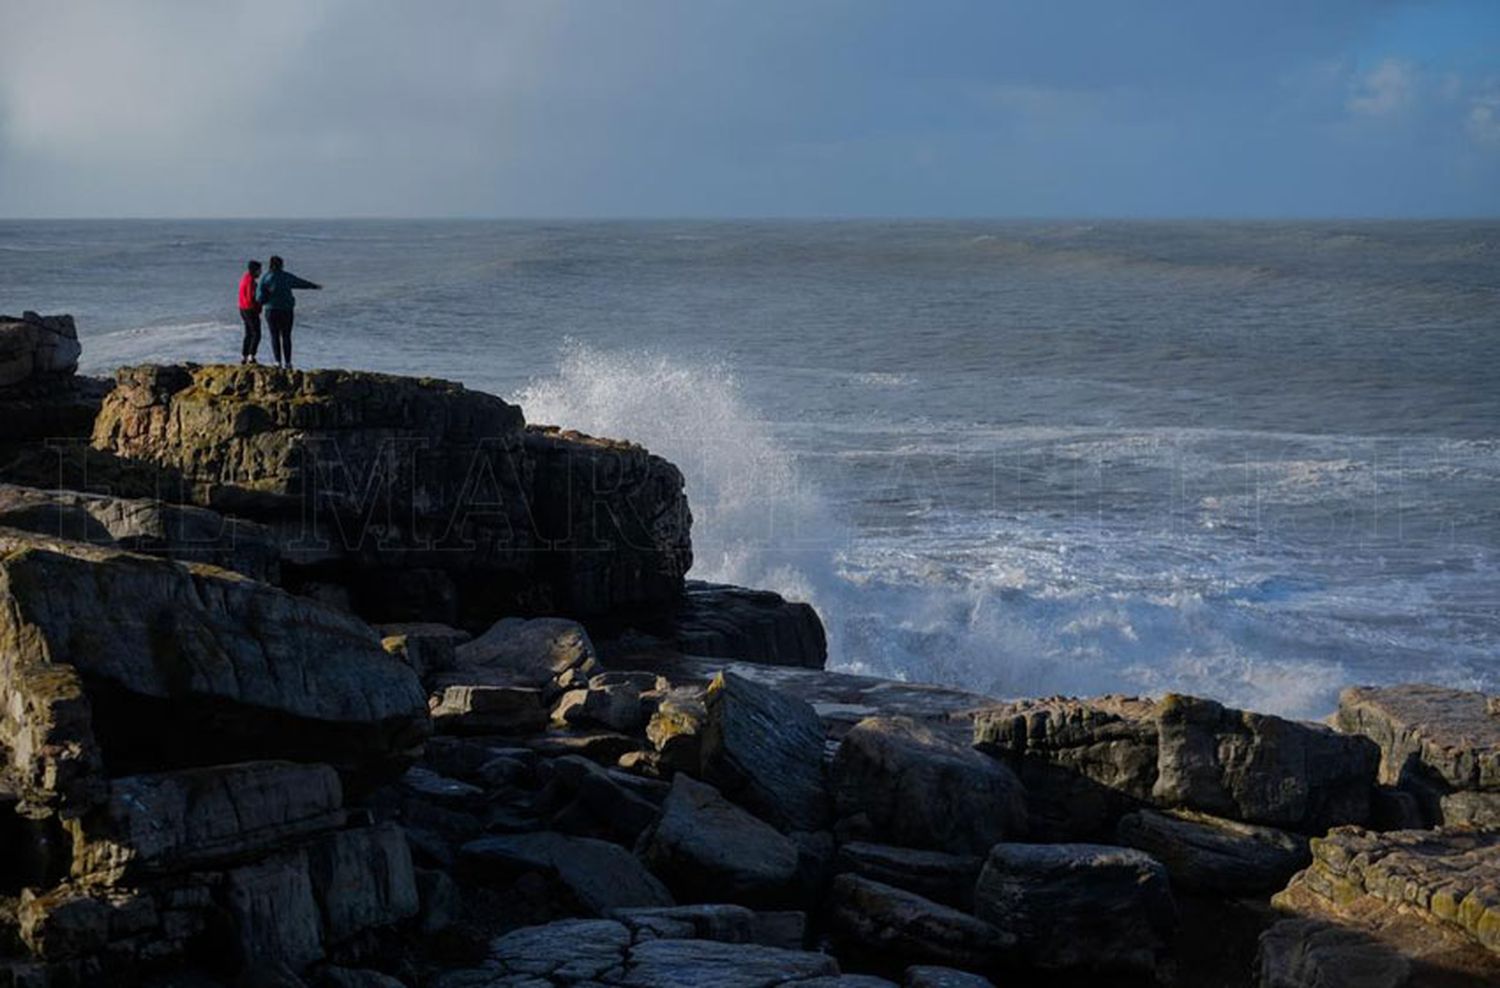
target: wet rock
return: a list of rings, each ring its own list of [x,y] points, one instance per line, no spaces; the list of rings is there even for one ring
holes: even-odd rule
[[[247,520],[227,517],[214,511],[144,498],[128,498],[0,484],[0,525],[48,536],[223,567],[257,580],[275,583],[279,577],[279,548],[270,530]]]
[[[1185,811],[1162,812],[1143,810],[1124,816],[1117,829],[1118,843],[1146,852],[1164,864],[1174,885],[1190,891],[1228,895],[1243,895],[1277,890],[1310,860],[1307,838],[1271,828],[1242,823]]]
[[[593,645],[585,629],[576,622],[558,618],[506,618],[496,623],[480,637],[455,648],[456,665],[460,670],[489,669],[502,671],[513,677],[515,683],[538,687],[550,686],[556,677],[575,670],[588,675],[597,667]]]
[[[909,891],[956,909],[972,912],[974,887],[984,862],[982,857],[851,841],[839,846],[834,867],[836,871],[852,873],[861,877]]]
[[[674,904],[670,892],[631,854],[613,843],[549,832],[485,837],[465,844],[460,853],[465,876],[488,882],[508,882],[529,871],[553,880],[588,914],[601,915],[610,910],[635,906],[662,906]]]
[[[691,902],[727,902],[751,905],[765,905],[793,901],[798,873],[798,848],[774,828],[727,800],[713,787],[680,774],[675,778],[658,822],[642,839],[641,856],[651,870],[662,879],[680,900]]]
[[[130,876],[192,870],[263,854],[298,839],[343,825],[342,794],[337,774],[328,766],[273,762],[261,762],[131,776],[110,780],[106,803],[98,810],[73,823],[75,851],[73,870],[76,876],[116,882]]]
[[[531,504],[538,537],[552,550],[535,555],[538,574],[553,587],[557,603],[565,612],[581,616],[668,606],[681,595],[684,575],[693,563],[690,536],[691,518],[681,473],[674,465],[636,445],[533,425],[525,430],[525,452],[533,473]]]
[[[1014,939],[1020,955],[1034,967],[1153,972],[1175,925],[1176,915],[1165,868],[1148,855],[1135,850],[1092,844],[1006,844],[992,848],[975,890],[976,915]]]
[[[689,580],[671,620],[670,638],[677,649],[691,655],[740,659],[753,662],[821,669],[827,661],[826,633],[816,612],[810,604],[788,601],[773,592]]]
[[[303,757],[310,752],[348,772],[369,772],[400,761],[431,732],[424,694],[412,671],[385,653],[369,628],[354,618],[225,571],[0,529],[0,590],[10,602],[0,613],[0,673],[12,687],[8,713],[0,722],[0,737],[21,777],[42,791],[59,791],[107,759],[117,772],[282,757]]]
[[[844,737],[830,770],[841,832],[845,837],[940,850],[958,854],[985,854],[993,844],[1024,835],[1027,824],[1025,798],[1018,778],[1001,762],[954,742],[908,717],[873,717],[862,721]]]
[[[1055,698],[1019,701],[985,708],[974,713],[974,744],[981,750],[1005,760],[1022,779],[1028,798],[1031,833],[1067,836],[1101,835],[1110,832],[1119,816],[1149,801],[1157,776],[1158,751],[1154,701],[1134,697],[1108,696],[1091,699]]]
[[[1302,723],[1262,714],[1231,709],[1213,701],[1172,694],[1163,699],[1157,709],[1160,753],[1153,797],[1164,806],[1189,808],[1239,820],[1317,834],[1339,824],[1362,823],[1368,819],[1380,752],[1367,738],[1340,734],[1322,725]]]
[[[543,691],[536,687],[476,685],[448,685],[433,695],[429,702],[434,729],[441,734],[468,735],[524,735],[544,729],[548,721],[548,712],[543,703]]]
[[[765,687],[731,672],[719,675],[710,686],[706,697],[707,716],[702,730],[702,775],[727,796],[782,829],[818,831],[828,824],[831,806],[823,771],[823,731],[817,715],[809,705],[796,697]]]
[[[939,904],[903,890],[846,873],[835,878],[830,895],[829,922],[839,937],[877,955],[981,969],[995,965],[1016,943],[1015,937],[973,916]]]
[[[1408,792],[1418,800],[1427,821],[1435,825],[1471,823],[1485,827],[1500,819],[1500,715],[1492,698],[1482,693],[1421,684],[1407,684],[1388,687],[1352,687],[1342,692],[1336,719],[1341,730],[1370,737],[1380,748],[1380,781]]]

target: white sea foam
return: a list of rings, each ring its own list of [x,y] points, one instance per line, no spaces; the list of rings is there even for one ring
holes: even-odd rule
[[[1348,629],[1368,630],[1364,613],[1340,615],[1340,595],[1315,581],[1275,577],[1294,563],[1265,555],[1278,549],[1253,542],[1240,547],[1212,528],[1132,535],[1043,510],[996,516],[917,511],[917,533],[857,532],[802,475],[795,460],[742,399],[734,374],[722,364],[693,364],[648,351],[609,351],[570,342],[555,373],[537,378],[517,396],[530,419],[639,441],[683,467],[694,512],[695,577],[764,586],[815,604],[829,626],[833,666],[907,679],[944,682],[997,696],[1055,693],[1187,691],[1266,711],[1302,716],[1326,714],[1339,687],[1356,678],[1382,678],[1369,653],[1416,654],[1424,645],[1411,627],[1380,629],[1377,643]],[[1313,475],[1343,475],[1349,466],[1330,456],[1324,463],[1287,462],[1286,477],[1294,488]],[[1470,680],[1459,648],[1449,665],[1428,663],[1425,675],[1458,683]],[[1357,608],[1394,605],[1365,597],[1346,601]],[[1139,437],[1122,437],[1124,449],[1139,445]]]

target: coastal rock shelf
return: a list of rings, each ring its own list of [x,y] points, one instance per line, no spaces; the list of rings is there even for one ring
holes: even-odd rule
[[[44,425],[9,425],[0,512],[0,987],[305,988],[982,988],[995,985],[1216,985],[1273,988],[1473,986],[1500,983],[1500,835],[1491,811],[1500,788],[1496,698],[1421,685],[1346,691],[1334,727],[1237,710],[1191,696],[999,699],[957,689],[825,671],[826,637],[812,608],[762,591],[687,582],[690,519],[680,471],[636,445],[525,424],[520,408],[451,383],[350,372],[188,366],[124,368],[112,390],[83,386],[72,372],[71,321],[28,317],[1,323],[0,406],[15,412],[52,397],[86,413],[87,444],[59,451],[38,441]],[[59,490],[47,477],[78,477],[80,490]]]
[[[148,366],[121,369],[93,428],[94,447],[119,459],[153,465],[182,498],[194,504],[262,522],[277,533],[289,580],[338,585],[356,611],[380,620],[438,619],[481,626],[510,610],[548,606],[583,616],[625,608],[667,608],[676,601],[691,560],[690,521],[680,471],[637,446],[551,430],[528,429],[519,407],[450,382],[343,371],[279,372],[257,367]]]

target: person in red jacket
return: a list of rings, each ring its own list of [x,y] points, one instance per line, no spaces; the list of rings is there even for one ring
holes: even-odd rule
[[[261,265],[257,260],[250,260],[247,265],[247,270],[239,283],[238,302],[240,312],[244,325],[241,364],[257,364],[256,356],[261,336],[261,305],[256,298]]]

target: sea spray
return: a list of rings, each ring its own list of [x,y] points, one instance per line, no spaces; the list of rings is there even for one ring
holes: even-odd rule
[[[694,513],[695,578],[765,587],[814,604],[829,629],[831,667],[898,678],[945,683],[992,695],[1190,692],[1257,709],[1308,717],[1327,713],[1339,688],[1368,664],[1372,644],[1349,636],[1336,591],[1315,580],[1286,580],[1278,549],[1209,523],[1163,527],[1161,520],[1060,517],[1056,510],[951,511],[937,496],[929,509],[913,508],[900,534],[857,529],[809,478],[807,469],[744,398],[736,375],[724,362],[687,360],[648,349],[619,350],[568,342],[554,373],[535,377],[517,396],[530,420],[637,441],[682,467]],[[1163,442],[1101,433],[1084,448],[1156,450]],[[920,470],[892,470],[896,486],[943,481]],[[1187,432],[1164,445],[1210,443],[1214,438]],[[1074,436],[1047,445],[1073,453],[1081,446]],[[1463,679],[1459,668],[1434,666],[1437,678]],[[878,501],[894,492],[871,488],[859,496]],[[1020,429],[1028,449],[1036,440]]]
[[[825,622],[832,656],[843,653],[840,597],[849,585],[836,571],[836,557],[850,543],[850,533],[798,469],[793,458],[744,402],[734,375],[722,362],[687,363],[648,350],[606,351],[571,340],[564,345],[556,375],[534,379],[516,396],[530,422],[554,424],[591,434],[631,440],[672,461],[683,471],[693,516],[694,578],[764,588],[814,604]]]

